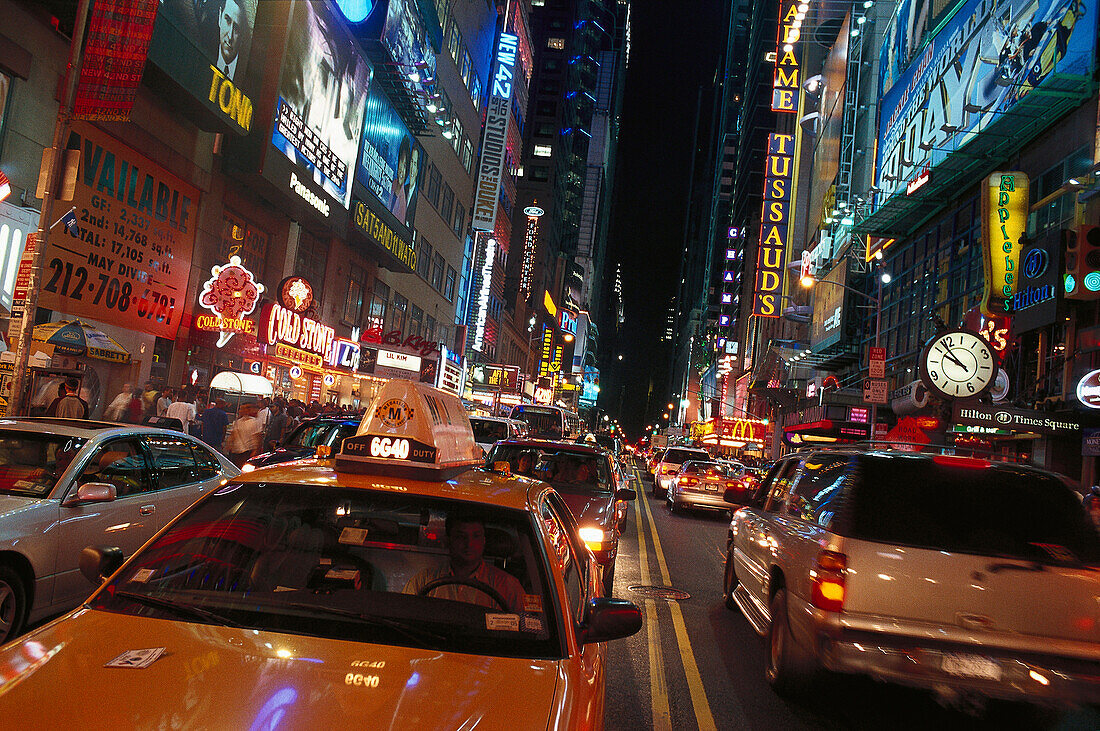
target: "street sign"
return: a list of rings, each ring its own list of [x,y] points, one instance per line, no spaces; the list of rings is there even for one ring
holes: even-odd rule
[[[886,404],[888,401],[888,382],[885,380],[871,378],[863,380],[863,401],[867,403],[880,404]]]
[[[885,371],[886,349],[881,347],[870,347],[869,370],[869,377],[872,379],[881,379],[885,378]]]

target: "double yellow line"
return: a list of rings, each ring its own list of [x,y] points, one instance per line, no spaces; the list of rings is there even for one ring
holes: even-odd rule
[[[672,728],[665,669],[662,654],[660,633],[657,617],[657,601],[648,597],[644,602],[649,652],[649,667],[653,724],[655,730]],[[717,729],[703,686],[680,606],[676,601],[669,601],[668,605],[671,612],[675,636],[682,661],[698,728],[702,730]],[[642,513],[646,516],[662,583],[665,587],[671,585],[669,572],[645,491],[639,488],[636,512],[639,563],[642,584],[651,585],[649,564]],[[638,488],[642,487],[640,478]]]

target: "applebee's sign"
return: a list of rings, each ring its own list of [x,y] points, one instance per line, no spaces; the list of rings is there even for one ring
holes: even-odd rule
[[[1100,409],[1100,370],[1093,370],[1085,375],[1078,383],[1076,389],[1076,395],[1079,401],[1083,406],[1094,409]]]

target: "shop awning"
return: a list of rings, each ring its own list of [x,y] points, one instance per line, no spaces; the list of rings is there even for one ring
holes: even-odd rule
[[[218,389],[229,392],[269,397],[273,395],[273,386],[268,379],[260,375],[227,371],[222,371],[215,375],[210,384],[210,389]]]
[[[32,340],[52,345],[56,354],[88,357],[106,361],[125,364],[130,362],[130,354],[118,343],[102,331],[78,320],[46,323],[35,326],[32,332]]]
[[[903,189],[879,205],[873,213],[855,225],[855,233],[903,238],[918,230],[961,192],[970,188],[1062,116],[1079,106],[1094,92],[1090,77],[1052,73],[1044,82],[957,149],[949,152],[943,160],[930,169],[929,181],[909,196]]]

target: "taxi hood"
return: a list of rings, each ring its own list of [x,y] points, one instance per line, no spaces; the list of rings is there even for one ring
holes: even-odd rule
[[[575,490],[560,487],[556,490],[573,515],[578,526],[597,525],[606,528],[612,520],[614,513],[612,509],[613,503],[613,494],[609,492],[595,492],[591,489]]]
[[[80,728],[93,719],[98,727],[147,728],[174,726],[181,718],[194,728],[379,728],[393,718],[403,728],[545,728],[553,708],[559,661],[488,657],[300,636],[131,616],[83,608],[5,647],[0,654],[0,717],[19,718],[27,728]],[[164,648],[160,656],[145,666],[139,653],[105,667],[127,652]]]

